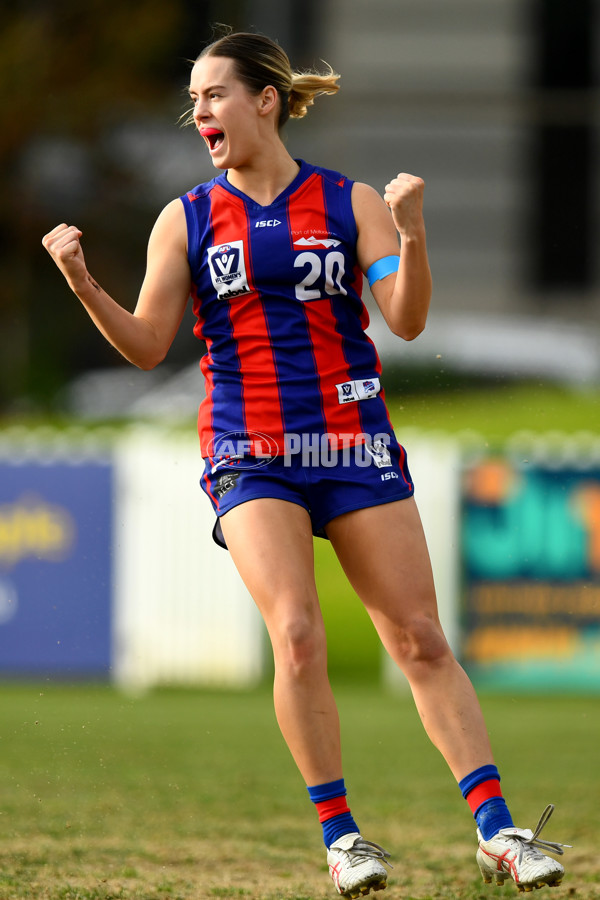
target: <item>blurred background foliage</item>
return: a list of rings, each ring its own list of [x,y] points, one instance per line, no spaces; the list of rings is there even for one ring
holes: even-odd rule
[[[110,281],[119,285],[119,297],[134,299],[143,269],[145,243],[158,209],[140,199],[140,180],[119,151],[118,142],[111,140],[124,122],[162,118],[176,126],[185,104],[179,88],[185,88],[186,60],[195,56],[209,36],[210,3],[186,4],[180,0],[144,0],[131,4],[68,0],[23,0],[3,7],[0,17],[0,83],[2,92],[0,142],[2,189],[0,196],[0,409],[28,396],[34,407],[50,405],[59,387],[78,369],[119,363],[118,357],[95,333],[76,304],[65,302],[65,286],[56,276],[40,245],[42,235],[61,221],[75,218],[86,236],[86,253],[90,267],[109,274]]]

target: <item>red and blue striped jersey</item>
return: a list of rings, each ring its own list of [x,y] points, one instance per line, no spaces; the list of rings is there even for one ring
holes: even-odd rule
[[[206,397],[199,409],[198,426],[203,457],[212,456],[215,441],[223,434],[267,435],[272,453],[284,453],[287,434],[334,434],[342,447],[352,445],[358,435],[392,432],[380,384],[381,365],[373,343],[365,332],[370,320],[361,298],[363,276],[356,259],[357,230],[351,203],[352,182],[343,175],[299,161],[301,171],[269,207],[260,205],[228,183],[226,172],[181,197],[186,213],[196,335],[206,342],[207,352],[200,362],[206,385]]]

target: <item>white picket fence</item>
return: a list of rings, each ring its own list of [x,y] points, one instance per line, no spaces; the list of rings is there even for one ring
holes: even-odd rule
[[[211,540],[214,514],[198,483],[204,467],[194,433],[182,435],[142,427],[131,430],[118,440],[115,455],[117,489],[115,498],[114,675],[116,682],[131,690],[157,683],[195,683],[234,686],[252,684],[263,674],[265,652],[262,621],[228,554]]]

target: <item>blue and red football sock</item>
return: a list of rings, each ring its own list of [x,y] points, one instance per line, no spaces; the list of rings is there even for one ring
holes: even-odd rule
[[[489,840],[503,828],[513,827],[513,821],[501,791],[500,784],[500,777],[496,765],[483,765],[459,781],[459,787],[468,803],[484,840]]]
[[[324,843],[328,849],[338,838],[346,834],[359,831],[348,807],[346,799],[347,792],[343,778],[331,782],[307,787],[308,793],[316,808],[323,831]]]

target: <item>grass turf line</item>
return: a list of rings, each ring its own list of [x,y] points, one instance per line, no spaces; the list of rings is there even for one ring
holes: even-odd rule
[[[132,700],[109,688],[47,685],[36,686],[3,685],[0,696],[0,772],[3,784],[0,823],[0,899],[5,900],[205,900],[222,897],[256,900],[322,900],[336,896],[328,878],[318,822],[274,721],[270,691],[264,688],[246,693],[162,690]],[[350,804],[366,837],[391,849],[396,865],[390,876],[389,900],[499,897],[497,890],[482,885],[474,859],[474,824],[444,761],[428,743],[410,699],[342,683],[336,685],[345,745],[345,765]],[[483,701],[507,798],[520,825],[532,827],[546,802],[555,802],[557,809],[545,836],[576,845],[566,858],[565,895],[600,899],[600,878],[597,861],[597,753],[600,725],[593,698],[488,697]]]

